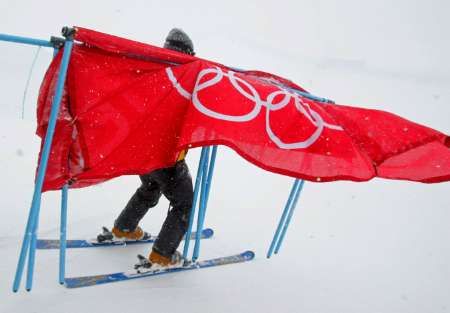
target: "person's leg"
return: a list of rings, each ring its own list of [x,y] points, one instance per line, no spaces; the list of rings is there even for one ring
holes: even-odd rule
[[[187,230],[193,199],[193,191],[192,180],[187,166],[184,161],[178,161],[175,166],[164,170],[163,174],[155,178],[161,186],[161,190],[168,199],[172,207],[167,216],[160,232],[153,246],[153,250],[164,257],[169,258],[174,254]]]
[[[157,170],[148,174],[140,176],[142,184],[136,191],[118,217],[114,223],[114,227],[123,232],[131,232],[136,229],[140,221],[151,207],[156,206],[161,196],[161,191],[158,183],[151,178]]]

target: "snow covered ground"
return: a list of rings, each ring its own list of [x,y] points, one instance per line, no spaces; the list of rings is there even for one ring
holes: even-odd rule
[[[39,143],[35,134],[35,101],[40,81],[51,57],[51,50],[42,49],[33,73],[25,104],[25,118],[21,119],[21,106],[26,79],[36,48],[0,42],[0,312],[50,313],[59,312],[377,312],[450,312],[450,251],[448,246],[450,213],[450,183],[431,185],[377,179],[367,183],[340,182],[323,184],[307,183],[280,254],[269,261],[264,257],[293,179],[265,172],[241,159],[232,150],[220,148],[206,225],[215,229],[215,238],[203,243],[202,257],[214,257],[252,249],[258,256],[250,263],[74,290],[65,289],[57,284],[57,268],[58,256],[56,251],[38,251],[34,289],[31,293],[11,293],[11,286],[30,202]],[[450,134],[450,80],[449,3],[443,0],[316,1],[179,1],[35,1],[1,0],[0,5],[0,32],[42,38],[58,34],[63,25],[78,25],[159,45],[172,26],[182,27],[193,37],[198,55],[242,68],[266,70],[290,78],[314,93],[342,103],[387,110]],[[138,184],[137,177],[122,177],[104,184],[70,192],[68,238],[93,237],[103,225],[110,225]],[[150,246],[141,246],[68,251],[67,275],[74,276],[125,270],[134,262],[136,253],[148,253]],[[39,233],[40,237],[54,237],[58,235],[59,212],[59,193],[44,193]],[[167,201],[163,201],[144,219],[143,226],[154,233],[158,231],[168,206]],[[188,162],[194,174],[200,152],[195,150],[189,154]]]

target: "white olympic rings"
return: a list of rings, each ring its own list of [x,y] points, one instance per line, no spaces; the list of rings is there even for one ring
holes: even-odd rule
[[[320,115],[301,99],[299,95],[284,89],[280,86],[273,84],[278,89],[267,96],[267,100],[262,100],[257,90],[247,81],[240,77],[236,76],[234,72],[230,70],[225,74],[220,67],[203,69],[198,74],[195,85],[191,94],[182,87],[177,80],[171,68],[169,66],[166,70],[169,79],[175,88],[181,95],[187,99],[191,99],[193,104],[197,110],[206,115],[213,118],[233,122],[246,122],[255,118],[260,112],[263,106],[266,108],[266,130],[269,137],[279,148],[286,149],[300,149],[309,147],[320,137],[325,127],[336,130],[344,130],[339,126],[326,123]],[[246,98],[254,102],[255,106],[250,112],[242,115],[228,115],[211,110],[202,103],[199,98],[199,92],[220,82],[224,76],[228,77],[231,84],[236,90]],[[279,110],[287,106],[294,99],[295,108],[311,122],[317,128],[306,140],[293,143],[284,143],[273,131],[270,124],[270,112]],[[211,78],[202,82],[203,77],[209,74],[216,74]],[[276,96],[284,96],[279,102],[275,103]],[[242,86],[247,87],[246,91]]]

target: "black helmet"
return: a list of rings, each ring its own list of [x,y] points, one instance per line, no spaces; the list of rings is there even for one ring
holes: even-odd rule
[[[194,49],[192,41],[186,33],[182,30],[178,28],[173,28],[169,33],[166,38],[164,45],[164,49],[165,48],[177,51],[191,55],[195,55]]]

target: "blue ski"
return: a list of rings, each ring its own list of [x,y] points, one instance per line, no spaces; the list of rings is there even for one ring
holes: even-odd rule
[[[113,241],[97,242],[95,239],[91,240],[67,240],[67,248],[86,248],[97,247],[120,246],[132,244],[152,243],[156,240],[156,236],[149,236],[151,237],[145,240],[131,241]],[[37,239],[37,249],[59,249],[60,240],[55,239]],[[207,228],[202,230],[201,237],[203,239],[207,239],[212,237],[214,232],[211,228]],[[192,232],[191,236],[191,240],[195,238],[197,232]]]
[[[208,260],[194,262],[185,266],[162,269],[151,270],[139,273],[136,270],[127,272],[123,272],[101,275],[67,278],[65,280],[65,286],[68,288],[77,288],[116,282],[153,276],[185,271],[205,268],[229,264],[239,263],[249,261],[253,259],[255,255],[253,251],[246,251],[240,254]]]

